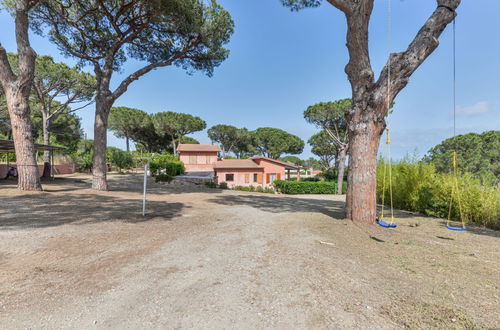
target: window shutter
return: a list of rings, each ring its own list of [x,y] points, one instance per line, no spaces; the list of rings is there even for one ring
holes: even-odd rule
[[[277,180],[281,180],[281,173],[278,173],[277,176]]]
[[[266,175],[266,183],[269,184],[270,182],[270,175],[268,172]]]
[[[262,184],[263,182],[263,175],[262,173],[258,173],[257,176],[257,183]]]

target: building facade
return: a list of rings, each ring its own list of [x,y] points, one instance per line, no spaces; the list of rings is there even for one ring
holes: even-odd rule
[[[184,162],[187,174],[197,175],[202,172],[213,172],[214,182],[218,184],[225,183],[230,187],[241,186],[255,186],[270,187],[275,180],[289,180],[291,176],[291,171],[296,171],[297,180],[300,180],[300,166],[274,159],[258,156],[247,159],[218,159],[217,156],[219,150],[218,146],[208,145],[181,144],[178,148],[180,160]]]

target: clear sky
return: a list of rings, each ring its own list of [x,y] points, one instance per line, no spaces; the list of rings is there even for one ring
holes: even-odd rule
[[[139,108],[150,113],[169,110],[201,116],[209,126],[221,123],[252,129],[269,126],[281,128],[306,140],[318,130],[304,121],[303,112],[307,106],[318,102],[350,97],[350,86],[343,69],[348,60],[345,44],[346,23],[343,14],[325,1],[322,7],[293,12],[282,6],[279,0],[219,0],[220,4],[230,12],[235,22],[235,33],[227,46],[231,51],[229,58],[216,70],[212,79],[197,73],[189,76],[180,68],[161,68],[133,83],[115,105]],[[500,30],[500,0],[462,0],[457,19],[457,102],[458,108],[457,133],[478,132],[500,128],[500,43],[498,37]],[[452,135],[452,30],[450,25],[442,35],[439,47],[413,75],[408,86],[397,96],[394,112],[388,119],[393,135],[393,157],[398,158],[416,151],[421,157],[431,147]],[[436,6],[436,0],[392,0],[392,51],[403,51]],[[370,27],[370,55],[376,76],[387,60],[388,48],[388,29],[387,0],[376,0]],[[9,51],[16,52],[12,18],[3,12],[0,16],[0,41]],[[39,55],[52,55],[56,60],[74,64],[75,60],[61,56],[57,48],[46,39],[32,35],[32,45]],[[77,113],[83,120],[82,126],[88,138],[92,138],[94,109],[90,107]],[[107,144],[124,148],[124,141],[116,138],[110,132]],[[130,61],[124,66],[123,75],[138,68],[140,63]],[[205,131],[191,135],[203,143],[210,143]],[[312,155],[307,145],[301,157],[306,158]],[[124,76],[115,74],[115,84]]]

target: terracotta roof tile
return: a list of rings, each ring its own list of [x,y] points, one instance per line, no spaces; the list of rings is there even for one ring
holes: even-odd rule
[[[201,144],[179,144],[177,148],[177,151],[190,151],[211,152],[216,152],[220,151],[219,147],[217,145]]]
[[[287,162],[266,157],[260,156],[253,156],[255,157],[251,157],[251,159],[259,159],[268,161],[273,162],[277,164],[282,165],[286,167],[291,167],[296,169],[303,168],[299,165],[298,165]]]
[[[240,169],[260,169],[264,168],[260,166],[252,160],[250,159],[228,159],[226,160],[221,160],[216,162],[214,166],[215,169],[233,169],[231,168]]]

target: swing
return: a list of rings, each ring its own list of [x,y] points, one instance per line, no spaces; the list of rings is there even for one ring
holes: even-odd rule
[[[383,189],[382,191],[381,218],[376,220],[377,224],[385,228],[394,228],[398,226],[394,222],[393,202],[392,193],[392,171],[390,151],[390,131],[388,127],[386,130],[386,153],[384,163]],[[391,44],[391,30],[392,26],[391,25],[392,21],[391,16],[391,1],[389,0],[388,5],[388,39],[389,57],[388,64],[387,87],[387,107],[389,110],[390,104],[390,92],[391,60],[390,54]],[[386,180],[387,168],[389,173],[389,190],[390,202],[391,218],[389,223],[384,220],[384,206],[386,186]]]
[[[458,184],[457,161],[457,154],[455,151],[453,154],[453,182],[449,205],[449,209],[447,221],[446,226],[447,229],[455,231],[466,231],[465,219],[462,213],[461,196]],[[456,34],[455,19],[453,19],[453,138],[455,141],[456,135],[456,48]],[[454,197],[456,197],[459,210],[459,215],[461,223],[461,227],[454,226],[452,225],[451,214],[452,206]]]
[[[390,163],[390,132],[388,128],[386,130],[386,156],[384,162],[384,167],[383,184],[382,195],[381,214],[381,218],[376,222],[381,226],[387,228],[394,228],[398,226],[394,222],[393,202],[392,193],[392,167]],[[384,220],[384,207],[386,186],[386,182],[387,172],[389,172],[388,179],[389,177],[389,191],[390,201],[391,219],[389,223]]]

